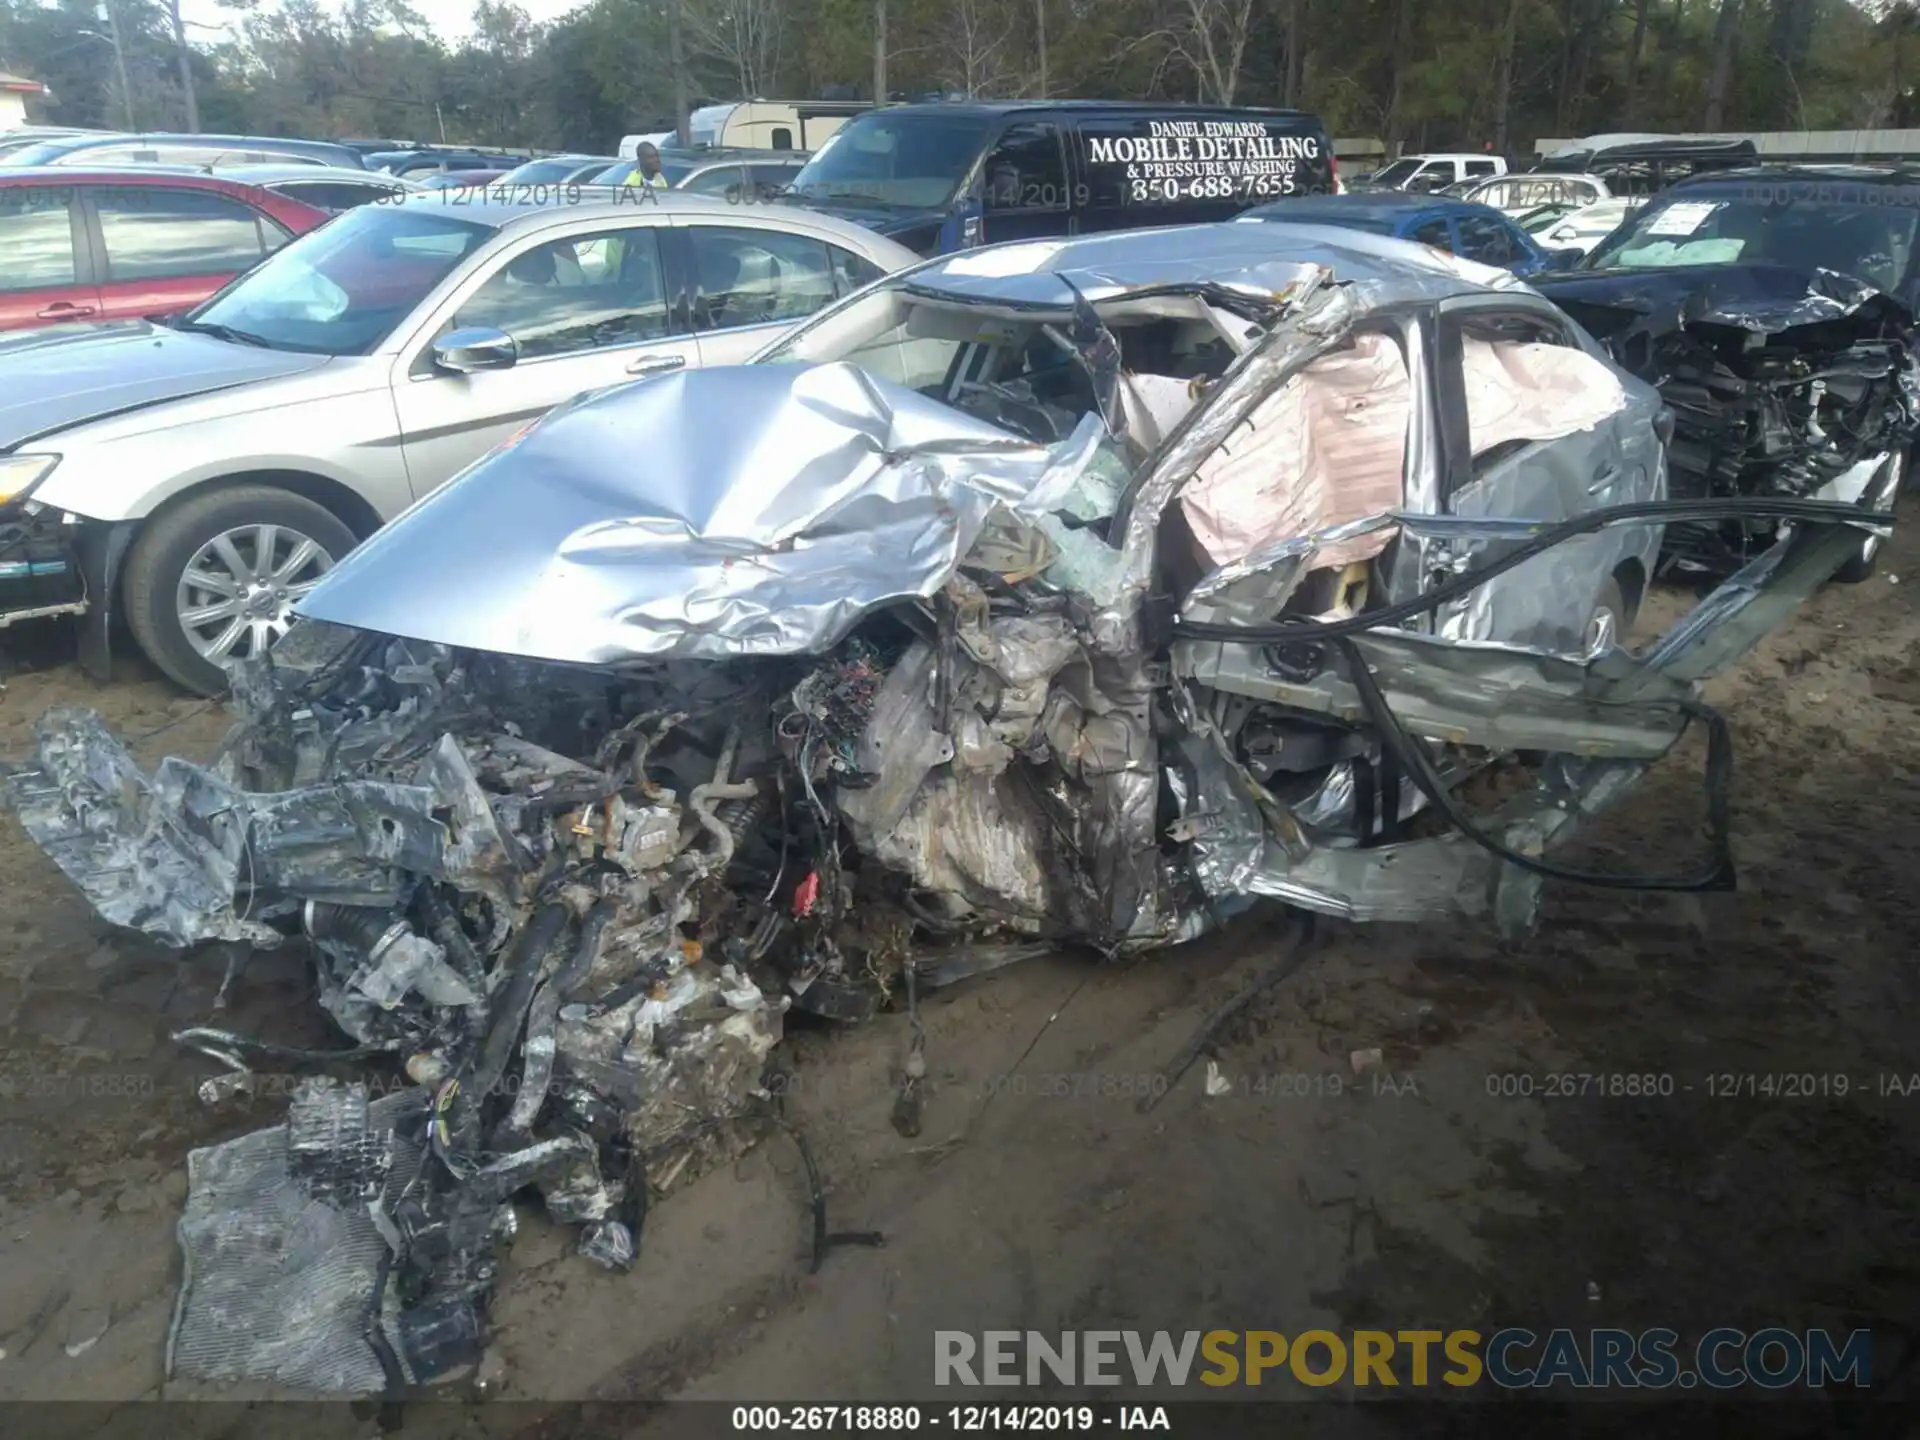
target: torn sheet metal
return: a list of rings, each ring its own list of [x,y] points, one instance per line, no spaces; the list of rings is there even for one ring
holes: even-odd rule
[[[476,810],[465,760],[437,749],[419,771],[427,785],[344,778],[293,791],[247,792],[207,768],[169,756],[148,779],[92,713],[54,708],[37,721],[39,765],[14,768],[5,775],[8,797],[28,830],[106,918],[177,947],[218,940],[272,947],[282,936],[268,920],[301,899],[383,908],[399,902],[408,872],[485,887],[506,868],[503,849],[483,803]],[[469,818],[456,845],[442,816]]]
[[[218,812],[200,817],[205,827],[199,836],[188,835],[191,819],[180,806],[186,778],[197,769],[170,759],[150,778],[92,712],[53,709],[39,721],[37,763],[8,767],[0,778],[9,805],[34,840],[109,922],[178,945],[213,939],[273,946],[281,935],[262,919],[242,915],[234,907],[244,849],[240,828]]]

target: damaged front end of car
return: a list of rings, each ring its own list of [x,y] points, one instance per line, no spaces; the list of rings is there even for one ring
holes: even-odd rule
[[[646,1202],[747,1144],[767,1114],[761,1073],[793,1008],[843,1020],[1057,944],[1117,955],[1192,939],[1263,896],[1357,920],[1476,916],[1523,929],[1553,872],[1543,854],[1620,795],[1694,723],[1707,723],[1717,856],[1690,889],[1725,885],[1727,734],[1697,693],[1831,573],[1869,519],[1852,507],[1783,500],[1797,531],[1726,583],[1668,637],[1638,654],[1588,640],[1555,588],[1606,538],[1721,509],[1646,499],[1551,522],[1500,513],[1497,466],[1451,508],[1345,494],[1338,468],[1259,516],[1299,526],[1177,583],[1168,526],[1196,474],[1212,488],[1183,524],[1219,525],[1235,478],[1210,461],[1255,435],[1295,434],[1296,410],[1263,408],[1318,360],[1344,355],[1377,399],[1356,327],[1394,301],[1430,299],[1420,275],[1339,287],[1308,273],[1285,295],[1204,297],[1260,321],[1231,365],[1145,428],[1115,337],[1077,290],[1060,302],[1056,334],[1092,380],[1092,409],[1048,443],[840,363],[705,369],[582,398],[533,427],[379,534],[329,575],[281,646],[234,669],[235,728],[213,767],[170,758],[148,776],[92,716],[54,711],[40,722],[38,763],[11,768],[0,788],[30,834],[108,919],[176,946],[306,944],[328,1015],[409,1082],[394,1095],[323,1083],[300,1091],[284,1126],[194,1154],[182,1241],[189,1257],[169,1360],[182,1373],[365,1391],[431,1380],[476,1354],[513,1195],[531,1190],[599,1264],[631,1265]],[[1555,465],[1656,461],[1649,396],[1619,388]],[[184,1035],[245,1085],[250,1040],[203,1029]],[[991,404],[1037,416],[1030,393],[996,385]],[[266,1259],[286,1234],[307,1237],[292,1259]],[[1415,422],[1409,453],[1436,448]]]
[[[1671,410],[1672,436],[1668,446],[1672,491],[1677,499],[1750,497],[1820,499],[1889,510],[1904,482],[1911,448],[1920,432],[1920,374],[1915,317],[1903,302],[1868,283],[1828,270],[1799,271],[1770,265],[1745,264],[1548,277],[1538,287],[1605,344],[1622,367],[1656,387]],[[1668,558],[1680,567],[1724,575],[1772,543],[1791,522],[1755,515],[1715,523],[1683,522],[1668,526]],[[1880,541],[1869,534],[1842,570],[1842,578],[1863,579]]]

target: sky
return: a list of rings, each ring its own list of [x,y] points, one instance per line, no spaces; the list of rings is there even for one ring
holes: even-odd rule
[[[470,32],[473,0],[411,0],[414,6],[427,20],[441,40],[451,46]],[[199,43],[216,43],[221,37],[220,32],[237,30],[235,12],[222,9],[216,0],[181,0],[182,20],[188,21],[189,40]],[[537,23],[546,23],[557,19],[583,4],[585,0],[514,0]],[[262,10],[277,8],[277,0],[264,0]]]

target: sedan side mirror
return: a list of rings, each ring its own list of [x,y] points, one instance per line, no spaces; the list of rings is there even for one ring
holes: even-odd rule
[[[517,363],[517,344],[511,336],[501,331],[485,327],[473,327],[451,331],[434,342],[431,352],[434,365],[441,370],[461,374],[510,368]]]

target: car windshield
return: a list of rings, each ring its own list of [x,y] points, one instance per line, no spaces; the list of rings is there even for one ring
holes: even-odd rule
[[[1688,189],[1672,193],[1649,205],[1593,252],[1582,268],[1648,269],[1687,265],[1768,264],[1800,270],[1826,269],[1864,280],[1885,291],[1899,290],[1909,274],[1919,211],[1872,203],[1861,187],[1803,180]]]
[[[804,200],[853,202],[912,209],[936,208],[948,204],[967,176],[984,145],[988,122],[980,117],[927,115],[901,116],[878,113],[858,117],[836,132],[794,178],[793,191]]]
[[[494,233],[490,227],[447,216],[436,208],[376,205],[354,209],[286,246],[190,314],[181,325],[276,349],[341,356],[367,353],[411,313],[439,281]]]
[[[915,287],[910,273],[881,282],[827,310],[756,357],[756,363],[849,363],[881,380],[904,386],[1040,444],[1054,444],[1070,435],[1083,416],[1098,409],[1090,371],[1061,336],[1060,326],[1070,319],[1069,294],[1062,285],[1062,309],[1056,313],[1036,311],[1013,318],[1004,308]],[[1132,375],[1165,377],[1182,383],[1219,378],[1232,362],[1236,352],[1216,324],[1197,309],[1190,317],[1144,314],[1108,318],[1108,326],[1121,347],[1122,365]]]
[[[1402,183],[1419,169],[1420,161],[1416,159],[1404,159],[1393,162],[1367,177],[1370,183],[1390,186]]]

